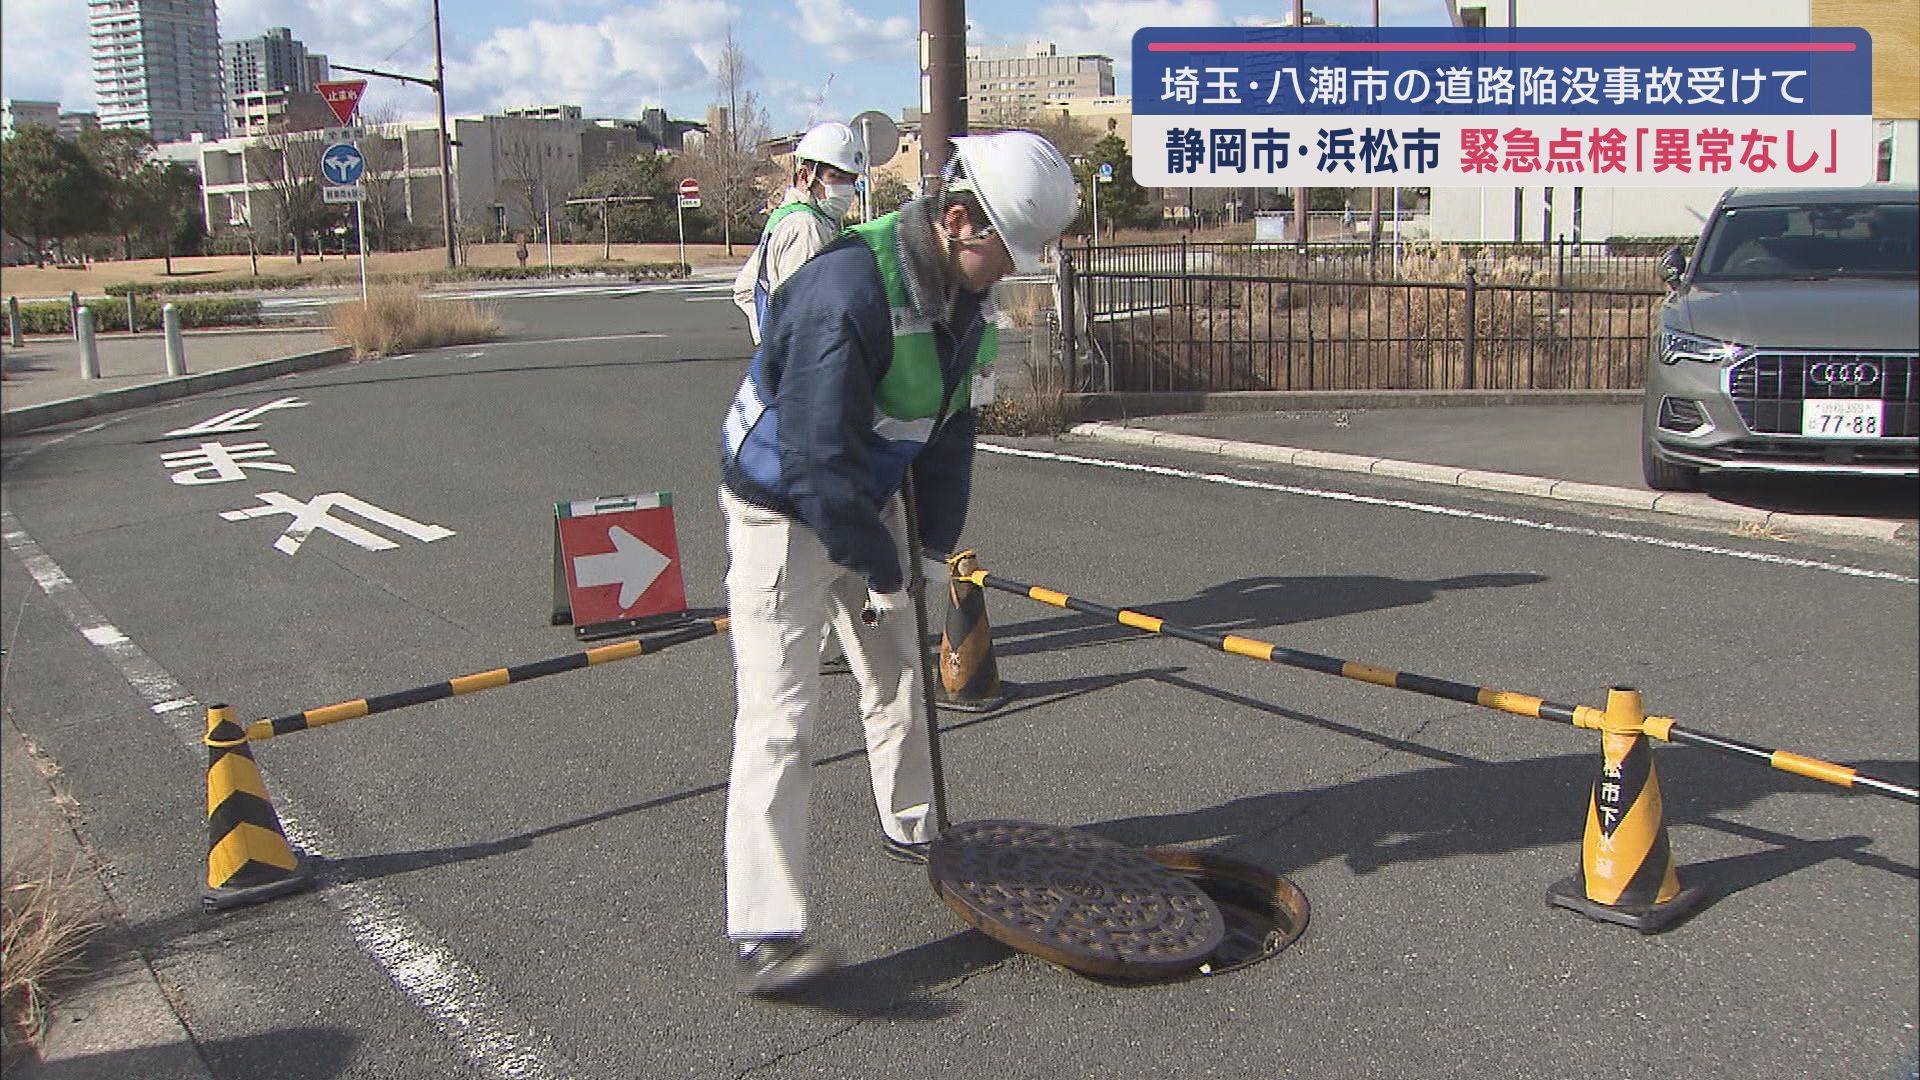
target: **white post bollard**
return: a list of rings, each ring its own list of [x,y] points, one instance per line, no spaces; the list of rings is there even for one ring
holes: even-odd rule
[[[98,379],[100,375],[99,364],[93,314],[90,308],[79,307],[75,316],[76,333],[80,352],[80,378],[85,379]]]
[[[131,335],[138,333],[136,298],[134,292],[129,290],[126,297],[128,331]]]
[[[178,311],[173,303],[166,303],[162,309],[162,319],[165,342],[166,371],[169,376],[182,376],[187,374],[183,342],[181,335]]]
[[[7,314],[9,325],[9,344],[16,349],[22,347],[22,334],[17,296],[9,296],[7,300]]]

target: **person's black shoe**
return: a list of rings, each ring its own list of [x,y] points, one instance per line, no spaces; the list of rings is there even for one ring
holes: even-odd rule
[[[899,862],[921,865],[927,864],[932,842],[912,842],[902,841],[883,835],[883,850],[887,857]]]
[[[736,961],[736,986],[743,993],[757,995],[775,995],[790,991],[839,967],[839,959],[832,950],[812,944],[802,938],[780,938],[738,943]]]

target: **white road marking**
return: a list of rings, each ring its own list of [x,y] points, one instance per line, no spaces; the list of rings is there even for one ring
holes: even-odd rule
[[[1229,475],[1070,454],[1031,450],[982,442],[977,444],[980,451],[1008,456],[1100,467],[1179,479],[1196,480],[1219,485],[1406,510],[1439,516],[1507,525],[1549,532],[1630,542],[1669,549],[1906,584],[1920,584],[1920,577],[1760,552],[1746,551],[1609,529],[1563,525],[1531,519],[1412,501],[1248,479]]]
[[[577,1074],[571,1062],[541,1048],[548,1038],[512,1010],[499,992],[372,885],[365,882],[329,883],[318,893],[320,900],[340,913],[356,940],[459,1052],[485,1075],[503,1080],[559,1080]],[[114,629],[57,564],[41,550],[8,509],[0,508],[0,538],[74,627],[103,651],[128,683],[197,758],[204,755],[202,716],[180,712],[182,705],[194,701],[182,686],[124,635]],[[296,845],[316,856],[340,849],[317,821],[308,820],[305,810],[283,792],[273,800],[285,832]]]

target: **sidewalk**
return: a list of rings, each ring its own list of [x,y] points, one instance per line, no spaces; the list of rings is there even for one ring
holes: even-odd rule
[[[162,992],[145,959],[132,945],[95,864],[82,846],[56,799],[57,781],[48,777],[21,731],[9,720],[0,733],[0,839],[8,864],[45,852],[57,877],[72,869],[70,902],[103,925],[85,955],[86,974],[59,989],[50,1011],[39,1053],[8,1064],[6,1075],[17,1080],[211,1080],[211,1074],[186,1028]]]
[[[1342,395],[1352,407],[1338,409],[1184,414],[1079,424],[1071,432],[1082,438],[1338,472],[1361,473],[1443,486],[1509,493],[1605,507],[1661,513],[1785,535],[1816,535],[1910,542],[1920,535],[1920,483],[1911,478],[1708,475],[1702,493],[1660,493],[1646,488],[1639,473],[1640,406],[1638,401],[1600,400],[1587,404],[1403,406],[1412,399],[1403,391],[1371,395]]]
[[[347,360],[348,351],[334,346],[326,331],[312,328],[191,331],[182,335],[187,376],[167,376],[164,337],[158,332],[98,336],[99,379],[81,378],[78,344],[70,338],[34,337],[24,339],[22,348],[0,347],[0,430],[9,435],[53,424]]]

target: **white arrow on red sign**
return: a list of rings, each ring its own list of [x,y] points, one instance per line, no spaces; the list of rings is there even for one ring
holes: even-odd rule
[[[574,580],[583,588],[618,584],[621,589],[618,600],[621,609],[630,608],[670,564],[671,560],[664,554],[619,526],[612,526],[607,535],[616,548],[613,552],[578,556],[574,558]]]
[[[349,124],[367,84],[365,80],[323,81],[314,83],[314,89],[324,100],[342,125]]]

